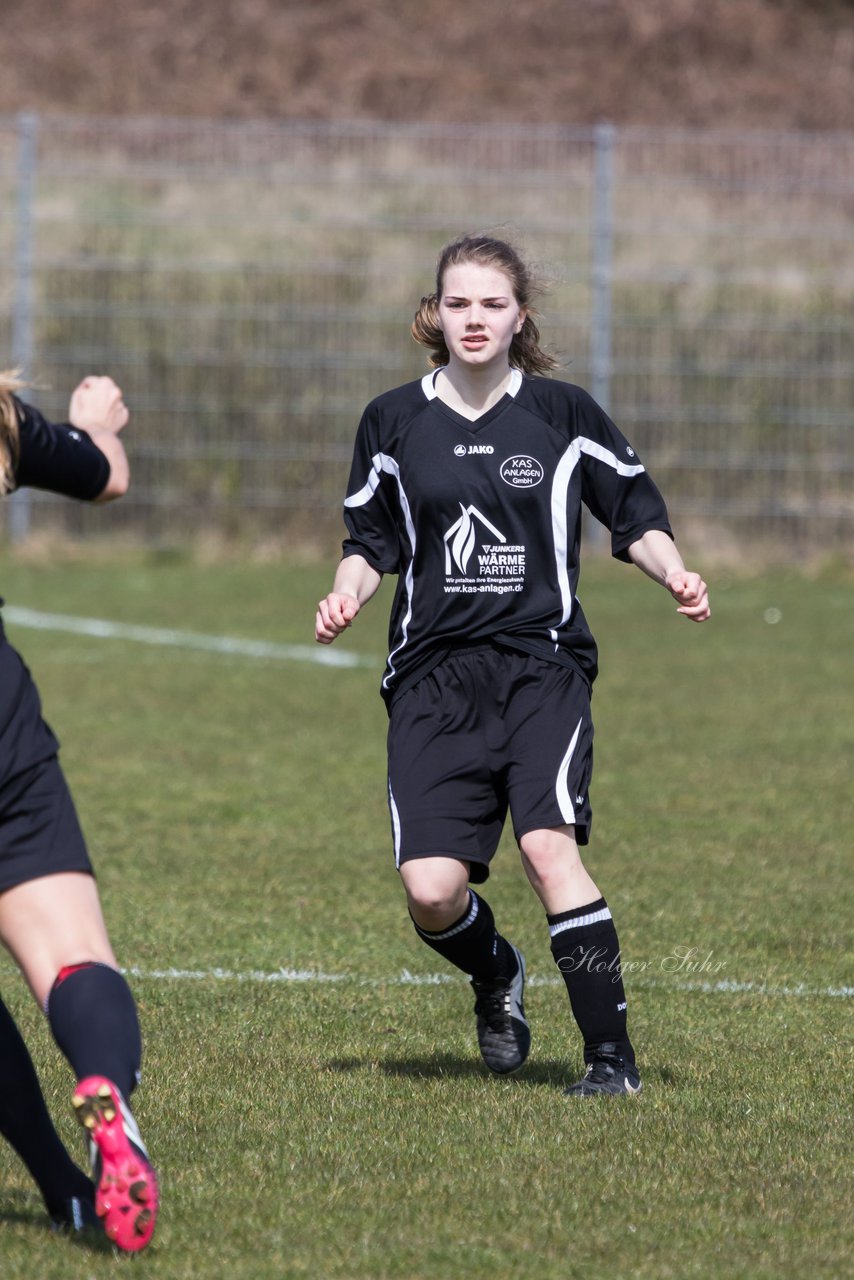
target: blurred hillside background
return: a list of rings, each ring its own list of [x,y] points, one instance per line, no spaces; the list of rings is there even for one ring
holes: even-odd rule
[[[849,0],[467,0],[241,0],[128,0],[119,7],[104,0],[3,0],[3,76],[0,82],[0,112],[29,108],[64,113],[292,119],[590,124],[606,118],[618,123],[706,127],[835,130],[852,128],[852,65],[854,61],[854,4]]]
[[[406,330],[442,242],[459,231],[487,227],[516,238],[551,280],[542,329],[565,360],[564,377],[590,387],[635,443],[668,495],[683,540],[725,557],[748,539],[756,555],[812,556],[849,550],[854,526],[852,435],[854,256],[854,5],[848,0],[540,0],[287,2],[106,4],[104,0],[10,0],[3,7],[0,95],[0,344],[32,377],[45,412],[61,417],[68,387],[90,368],[114,373],[133,407],[134,492],[97,527],[164,544],[206,538],[255,547],[299,542],[327,553],[340,534],[340,502],[355,424],[366,400],[425,367]],[[88,512],[21,494],[6,512],[13,538],[49,531],[88,536]]]

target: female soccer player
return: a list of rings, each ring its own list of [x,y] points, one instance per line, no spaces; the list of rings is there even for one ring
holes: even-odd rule
[[[94,1187],[64,1151],[50,1121],[26,1047],[5,1007],[0,1008],[0,1126],[36,1178],[54,1223],[75,1229],[100,1221],[108,1237],[123,1250],[136,1251],[146,1246],[153,1232],[158,1201],[157,1179],[127,1101],[138,1079],[141,1045],[135,1003],[109,943],[90,862],[71,797],[57,759],[58,742],[42,718],[39,696],[29,672],[0,627],[0,938],[20,967],[78,1081],[72,1101],[88,1142]],[[27,485],[98,503],[118,498],[128,490],[129,468],[119,434],[129,417],[120,389],[107,377],[86,377],[71,395],[68,424],[52,425],[14,394],[21,386],[12,373],[0,374],[0,494]]]
[[[597,672],[597,650],[577,597],[582,501],[611,530],[612,554],[639,567],[671,592],[682,615],[699,623],[710,615],[706,584],[686,568],[673,540],[663,500],[633,449],[598,405],[581,388],[543,377],[557,362],[541,349],[531,304],[536,290],[529,269],[511,245],[486,235],[449,243],[439,257],[435,293],[423,299],[411,332],[431,353],[432,372],[371,402],[359,428],[344,514],[349,533],[332,590],[318,606],[315,639],[328,645],[351,624],[387,572],[399,575],[390,620],[390,651],[381,689],[389,709],[389,799],[395,854],[416,932],[428,945],[472,978],[480,1051],[489,1069],[504,1074],[523,1066],[531,1039],[523,1007],[525,963],[521,952],[497,931],[488,903],[469,884],[484,883],[509,808],[525,871],[545,910],[554,955],[584,1042],[585,1075],[567,1088],[570,1095],[638,1093],[642,1086],[628,1032],[617,936],[609,908],[578,854],[590,835],[592,743],[589,688]]]

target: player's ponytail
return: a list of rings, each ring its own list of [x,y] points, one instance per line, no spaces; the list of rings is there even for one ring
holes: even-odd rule
[[[514,336],[509,353],[509,361],[512,366],[530,375],[542,375],[559,367],[559,361],[555,355],[543,349],[540,345],[540,335],[538,326],[534,319],[534,312],[529,308],[521,330]]]
[[[432,367],[440,367],[448,363],[449,353],[438,320],[438,296],[435,293],[422,297],[420,305],[412,323],[410,332],[415,341],[430,349],[430,363]]]
[[[19,370],[0,371],[0,496],[7,494],[15,487],[15,472],[19,449],[19,422],[18,413],[12,394],[21,389],[24,385],[19,376]]]
[[[439,306],[445,274],[449,267],[471,262],[500,270],[512,282],[515,300],[528,311],[522,329],[513,338],[509,352],[509,364],[527,374],[544,374],[558,367],[559,361],[553,354],[542,349],[532,299],[544,290],[533,278],[533,274],[514,247],[506,242],[487,235],[462,236],[444,247],[439,257],[436,274],[436,291],[423,298],[411,326],[413,339],[430,350],[430,367],[441,367],[449,362],[449,353],[439,321]]]

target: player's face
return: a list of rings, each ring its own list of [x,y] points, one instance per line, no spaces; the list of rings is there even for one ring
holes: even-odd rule
[[[464,263],[447,268],[444,276],[442,297],[439,303],[439,320],[452,363],[456,361],[470,367],[503,366],[508,363],[508,354],[514,335],[521,330],[526,313],[515,298],[512,281],[501,270],[475,263]]]

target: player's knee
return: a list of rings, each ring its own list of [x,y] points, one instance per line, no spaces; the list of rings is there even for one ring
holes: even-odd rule
[[[544,830],[529,833],[522,837],[519,843],[522,859],[529,874],[533,874],[540,883],[547,884],[563,877],[582,866],[577,846],[574,839],[562,833]]]
[[[446,877],[432,875],[426,870],[410,870],[403,878],[410,912],[418,924],[425,928],[442,928],[450,921],[457,919],[466,906],[468,897],[465,881],[452,880]]]
[[[420,886],[416,892],[408,892],[408,901],[410,910],[419,924],[428,928],[432,926],[439,928],[458,917],[465,906],[466,899],[455,892],[444,891],[439,887]]]

